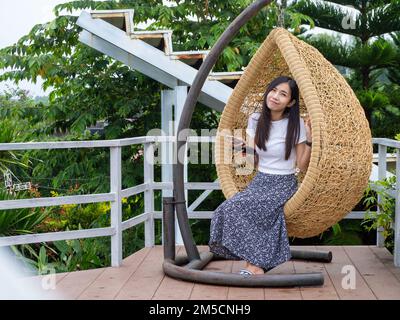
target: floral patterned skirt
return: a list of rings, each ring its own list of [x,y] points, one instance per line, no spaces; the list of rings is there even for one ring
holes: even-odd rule
[[[283,263],[291,258],[283,208],[285,203],[292,197],[297,190],[297,180],[294,174],[285,175],[269,174],[258,171],[254,178],[246,188],[229,199],[225,200],[215,211],[211,222],[210,239],[209,243],[210,251],[219,256],[233,260],[244,260],[264,269],[269,269]]]

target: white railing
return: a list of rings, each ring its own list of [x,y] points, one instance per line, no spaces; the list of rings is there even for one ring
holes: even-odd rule
[[[0,237],[0,246],[6,246],[96,237],[111,236],[111,266],[120,266],[122,261],[122,231],[143,223],[145,224],[145,247],[154,246],[155,241],[154,232],[154,219],[162,219],[162,212],[154,210],[154,190],[173,190],[173,182],[154,182],[154,143],[173,141],[174,137],[150,136],[124,139],[100,141],[51,142],[13,143],[0,144],[0,151],[8,151],[42,149],[110,148],[110,193],[71,196],[12,200],[0,200],[0,210],[56,206],[68,204],[78,204],[104,202],[111,202],[111,227],[86,229],[71,231],[57,232]],[[121,162],[121,147],[135,145],[144,144],[144,184],[122,189]],[[395,245],[394,258],[396,266],[400,266],[399,222],[400,164],[399,156],[400,142],[388,139],[374,138],[373,143],[379,145],[379,179],[383,179],[386,175],[386,157],[387,147],[393,147],[397,149],[396,175],[397,179],[396,191],[391,193],[396,199],[396,217],[394,225],[395,233]],[[192,219],[210,219],[214,211],[193,211],[213,190],[220,190],[219,182],[189,182],[184,185],[186,190],[205,190],[202,195],[188,207],[188,216]],[[122,199],[144,192],[144,213],[122,222]],[[215,143],[215,137],[189,137],[188,142]],[[365,212],[352,211],[346,218],[351,219],[363,219]],[[382,245],[381,238],[377,244]]]
[[[151,187],[153,180],[153,166],[147,165],[145,158],[144,184],[122,190],[121,165],[121,147],[139,144],[144,144],[144,155],[153,154],[152,149],[157,137],[139,137],[125,139],[104,141],[48,142],[16,143],[0,144],[0,151],[8,151],[42,149],[62,149],[93,148],[110,148],[110,193],[55,197],[49,198],[42,198],[11,200],[0,201],[0,210],[54,206],[69,204],[78,204],[104,202],[111,202],[111,226],[104,228],[85,229],[73,231],[57,232],[0,237],[0,246],[5,246],[64,240],[96,237],[107,236],[111,236],[111,260],[112,266],[120,266],[122,259],[122,231],[139,224],[145,222],[146,247],[154,244],[154,231],[152,213],[154,210],[150,196],[153,197],[153,191]],[[145,212],[126,221],[122,221],[122,198],[141,193],[145,191]]]

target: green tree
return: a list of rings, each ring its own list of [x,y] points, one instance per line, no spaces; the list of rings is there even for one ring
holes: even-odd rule
[[[354,1],[341,0],[337,1],[324,1],[300,0],[294,5],[295,9],[302,13],[310,16],[315,21],[315,26],[329,30],[334,31],[336,35],[308,36],[305,40],[320,50],[329,61],[336,65],[350,68],[353,72],[351,83],[352,87],[362,96],[368,95],[368,91],[383,82],[387,82],[386,72],[397,65],[400,58],[399,52],[391,40],[387,35],[400,30],[400,1],[396,0],[378,1],[368,1],[364,0]],[[372,104],[363,104],[368,119],[371,124],[371,118],[376,106]],[[353,8],[345,8],[345,6]],[[394,116],[398,116],[395,112]]]
[[[42,123],[38,117],[38,108],[25,90],[14,90],[8,89],[0,97],[0,143],[21,142],[29,139],[34,126],[38,127],[42,125]],[[22,171],[27,170],[31,164],[29,157],[15,151],[0,151],[0,181],[2,180],[6,172],[10,172],[11,176],[14,176]]]
[[[400,85],[400,59],[399,59],[394,62],[393,66],[389,67],[388,70],[388,77],[389,79],[392,83]],[[391,34],[391,36],[396,47],[397,53],[397,54],[400,58],[400,32],[396,32]]]

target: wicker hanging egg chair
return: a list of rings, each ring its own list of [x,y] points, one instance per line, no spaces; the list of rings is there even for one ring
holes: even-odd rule
[[[249,172],[247,165],[239,164],[237,154],[231,150],[231,140],[227,139],[225,133],[241,129],[243,133],[242,138],[246,138],[245,131],[249,115],[255,112],[260,112],[263,95],[269,82],[279,75],[291,76],[297,82],[300,92],[300,115],[308,114],[311,120],[312,132],[312,153],[307,173],[298,176],[299,189],[285,205],[284,210],[289,236],[305,238],[317,235],[336,223],[349,213],[360,200],[369,180],[372,164],[372,153],[371,132],[363,109],[351,88],[335,67],[322,56],[318,50],[297,38],[282,28],[276,28],[271,32],[253,57],[235,88],[221,116],[216,139],[215,154],[216,168],[222,190],[226,198],[232,197],[235,193],[244,189],[252,179],[257,171],[253,166]],[[231,161],[226,162],[226,157],[230,157]]]
[[[344,145],[354,143],[351,139],[331,141],[324,137],[329,134],[324,112],[328,114],[330,105],[319,100],[317,93],[325,92],[325,96],[331,93],[320,87],[323,82],[315,86],[312,81],[320,79],[311,77],[306,65],[300,58],[299,50],[307,47],[290,36],[285,30],[276,29],[268,38],[252,60],[248,68],[235,89],[226,107],[221,120],[216,141],[216,159],[217,169],[224,194],[229,197],[246,186],[251,179],[251,175],[244,180],[232,171],[232,165],[222,165],[218,161],[231,151],[231,144],[225,150],[224,137],[221,137],[222,129],[246,128],[248,116],[259,107],[259,99],[263,92],[266,83],[274,76],[282,73],[291,74],[300,84],[300,89],[312,121],[314,148],[311,164],[298,192],[290,201],[292,205],[291,234],[306,236],[321,228],[320,224],[312,230],[303,227],[310,221],[319,221],[314,209],[311,216],[305,215],[305,221],[298,222],[303,218],[293,213],[297,210],[307,210],[307,206],[316,205],[316,197],[310,194],[321,191],[313,185],[319,181],[324,182],[331,176],[339,182],[345,175],[336,176],[336,170],[331,174],[325,174],[324,169],[328,170],[334,166],[327,167],[324,157],[330,157],[330,149],[343,146],[343,150],[349,150]],[[163,231],[164,253],[163,269],[165,274],[173,278],[189,281],[212,284],[254,287],[272,287],[317,286],[324,284],[323,272],[316,272],[285,274],[268,274],[247,277],[229,272],[216,272],[203,269],[209,262],[218,258],[211,252],[199,252],[190,229],[184,189],[184,163],[179,161],[174,165],[173,176],[173,197],[163,197]],[[176,150],[184,149],[188,137],[187,133],[195,106],[205,81],[223,50],[243,25],[264,7],[270,4],[271,0],[258,0],[252,3],[235,18],[215,43],[194,79],[185,102],[177,131],[184,134],[178,134],[175,143]],[[361,192],[364,176],[370,170],[365,166],[370,166],[370,146],[366,144],[366,135],[370,133],[361,108],[344,80],[336,82],[337,94],[341,94],[341,89],[349,92],[346,96],[351,98],[351,111],[355,125],[359,127],[360,142],[357,150],[364,150],[359,154],[364,154],[365,158],[352,156],[350,160],[360,159],[360,172],[357,176],[360,181],[352,184],[348,183],[354,192]],[[332,252],[296,250],[290,249],[292,259],[330,263],[332,259]],[[187,256],[176,258],[175,237],[175,211]],[[319,57],[315,49],[308,50],[309,57],[304,56],[304,61],[311,61],[309,65],[323,61],[328,67],[331,79],[342,78],[325,60],[312,60],[315,56]],[[345,166],[345,156],[341,156],[338,166]],[[326,182],[321,189],[329,194],[329,186]],[[331,223],[321,215],[321,220],[326,226]],[[328,148],[328,143],[335,143],[334,147]],[[305,201],[308,195],[313,203]],[[284,55],[280,56],[278,51],[285,51]],[[345,123],[350,127],[347,115]],[[364,129],[365,136],[360,135]]]

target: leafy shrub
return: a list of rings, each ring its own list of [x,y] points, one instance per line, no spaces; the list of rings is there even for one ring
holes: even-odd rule
[[[106,253],[110,251],[110,246],[109,241],[101,241],[101,238],[80,239],[57,241],[53,243],[58,252],[58,257],[55,264],[57,272],[67,272],[79,270],[83,270],[108,266],[110,262],[110,255]]]
[[[321,240],[324,245],[363,245],[363,237],[362,233],[363,229],[358,220],[350,220],[344,219],[332,226],[332,228],[325,232],[320,235]]]
[[[69,272],[104,267],[110,265],[110,246],[109,239],[103,238],[90,238],[86,239],[80,239],[56,241],[50,244],[42,244],[37,248],[33,245],[27,245],[23,246],[19,249],[14,246],[13,250],[17,257],[28,267],[35,270],[38,275],[47,274],[49,270],[54,270],[54,272]]]
[[[44,220],[39,229],[42,232],[61,231],[69,229],[69,230],[86,229],[93,227],[94,222],[102,216],[108,216],[110,211],[110,204],[106,202],[101,203],[63,205],[51,208],[49,214],[45,220]],[[60,195],[52,190],[51,194],[56,197]]]
[[[397,177],[393,176],[392,177],[377,181],[373,183],[370,182],[365,192],[366,199],[365,197],[364,203],[367,205],[367,209],[363,223],[365,229],[369,231],[373,229],[376,230],[382,227],[382,234],[385,240],[385,246],[392,252],[394,247],[393,226],[395,211],[395,199],[389,195],[388,190],[395,190],[396,178]],[[380,203],[378,203],[378,195],[380,198]],[[372,189],[375,185],[378,189]]]

